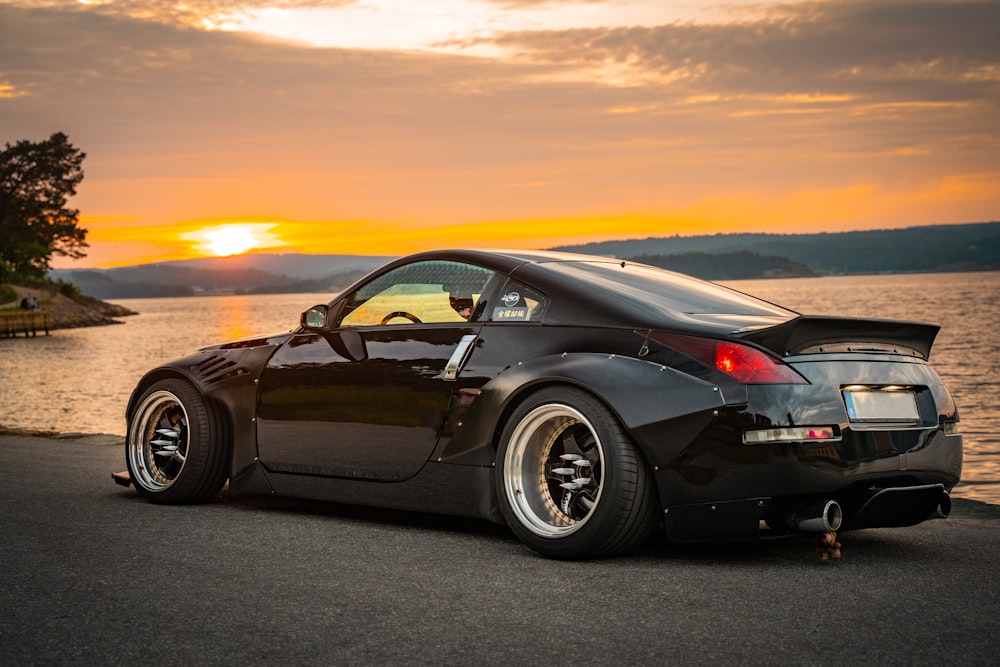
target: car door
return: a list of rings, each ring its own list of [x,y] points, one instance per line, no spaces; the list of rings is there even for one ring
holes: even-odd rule
[[[426,260],[400,266],[376,277],[336,303],[334,326],[309,328],[296,333],[272,357],[259,379],[257,424],[258,450],[261,461],[270,471],[396,482],[415,475],[431,455],[444,424],[458,368],[469,354],[481,325],[477,308],[494,272],[458,261]]]

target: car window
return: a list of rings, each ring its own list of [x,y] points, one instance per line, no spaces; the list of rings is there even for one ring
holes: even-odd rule
[[[552,271],[617,298],[642,304],[644,308],[666,313],[744,315],[789,318],[796,316],[794,312],[732,289],[684,275],[640,264],[622,262],[595,261],[591,262],[553,262],[547,265]]]
[[[439,260],[417,262],[399,267],[370,281],[347,297],[339,326],[363,326],[399,324],[462,322],[470,319],[487,284],[494,273],[487,269],[459,262]]]
[[[521,283],[513,280],[507,283],[502,291],[497,304],[493,307],[489,318],[491,322],[536,322],[541,320],[548,305],[548,298],[540,292]]]

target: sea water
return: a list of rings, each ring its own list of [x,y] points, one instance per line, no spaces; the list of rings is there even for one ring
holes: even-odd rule
[[[137,313],[117,325],[56,331],[47,336],[0,339],[0,426],[75,433],[125,434],[124,408],[132,389],[143,374],[156,365],[187,355],[201,347],[250,335],[287,331],[296,327],[302,310],[330,299],[330,294],[288,294],[284,295],[226,296],[114,300]],[[1000,331],[1000,272],[921,274],[731,281],[723,284],[803,313],[932,321],[943,326],[931,354],[931,362],[949,387],[959,407],[965,443],[964,479],[954,494],[1000,504],[1000,348],[996,337]]]

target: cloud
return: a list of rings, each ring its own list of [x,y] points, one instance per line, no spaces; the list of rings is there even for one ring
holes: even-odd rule
[[[173,0],[14,0],[11,5],[41,9],[53,9],[61,11],[78,11],[108,16],[154,22],[169,25],[184,26],[206,29],[215,27],[227,20],[243,15],[249,11],[267,9],[272,10],[334,8],[355,4],[359,0],[240,0],[236,3],[229,0],[188,0],[184,3]]]
[[[724,218],[735,232],[744,201],[764,202],[747,209],[746,225],[766,225],[768,208],[788,226],[796,215],[828,226],[995,219],[998,201],[987,185],[1000,179],[1000,40],[997,2],[810,2],[774,6],[751,19],[638,27],[507,32],[488,39],[510,57],[483,58],[431,52],[322,48],[217,30],[172,14],[173,2],[153,3],[150,15],[135,16],[147,3],[137,1],[100,8],[0,4],[0,143],[64,132],[88,154],[78,205],[92,219],[128,219],[161,233],[179,221],[228,219],[307,220],[344,234],[363,228],[365,240],[413,229],[413,242],[454,241],[468,221],[554,221],[516,226],[525,233],[544,229],[547,240],[573,227],[572,220],[636,220],[663,220],[695,231]],[[856,192],[859,187],[905,195],[864,199],[874,208],[829,208],[818,192]],[[920,207],[902,205],[924,191],[937,193],[923,220]],[[190,16],[208,16],[227,3],[189,2]],[[93,239],[106,238],[102,221],[93,223]]]
[[[505,9],[536,9],[542,7],[548,7],[556,5],[592,5],[605,4],[608,0],[485,0],[485,2],[498,6]]]
[[[164,133],[180,132],[192,140],[239,134],[251,128],[268,131],[270,138],[290,130],[303,120],[317,123],[316,130],[320,135],[348,122],[355,128],[375,121],[405,115],[407,101],[419,103],[428,91],[459,86],[469,75],[469,63],[464,59],[425,55],[308,48],[287,43],[269,42],[239,34],[202,31],[92,12],[26,11],[0,5],[0,79],[8,96],[19,93],[21,106],[2,109],[6,113],[37,113],[46,120],[61,118],[107,130],[111,135],[153,139]],[[266,141],[269,137],[257,136],[254,141]]]
[[[145,207],[140,223],[249,215],[349,219],[384,216],[396,219],[471,216],[480,207],[509,198],[507,183],[541,180],[524,162],[547,161],[545,127],[556,129],[561,119],[542,95],[531,101],[529,91],[510,92],[510,81],[530,66],[432,54],[312,48],[232,33],[210,32],[91,12],[26,9],[0,5],[0,82],[22,96],[0,100],[0,142],[43,138],[58,128],[88,153],[86,183],[81,187],[80,208],[97,216],[135,217],[135,207]],[[455,187],[467,187],[467,193],[451,194]]]
[[[585,72],[607,66],[623,66],[636,73],[654,73],[664,82],[686,90],[705,89],[716,92],[781,94],[804,91],[877,94],[883,91],[912,91],[924,98],[948,99],[995,96],[1000,79],[1000,3],[938,0],[892,1],[828,0],[776,6],[765,19],[719,24],[686,23],[646,27],[508,33],[488,39],[532,62],[576,66]]]

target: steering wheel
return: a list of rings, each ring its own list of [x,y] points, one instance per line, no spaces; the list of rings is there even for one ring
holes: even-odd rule
[[[419,324],[423,322],[413,314],[403,311],[395,311],[382,318],[380,325],[385,325],[394,318],[399,317],[405,318],[415,324]]]

